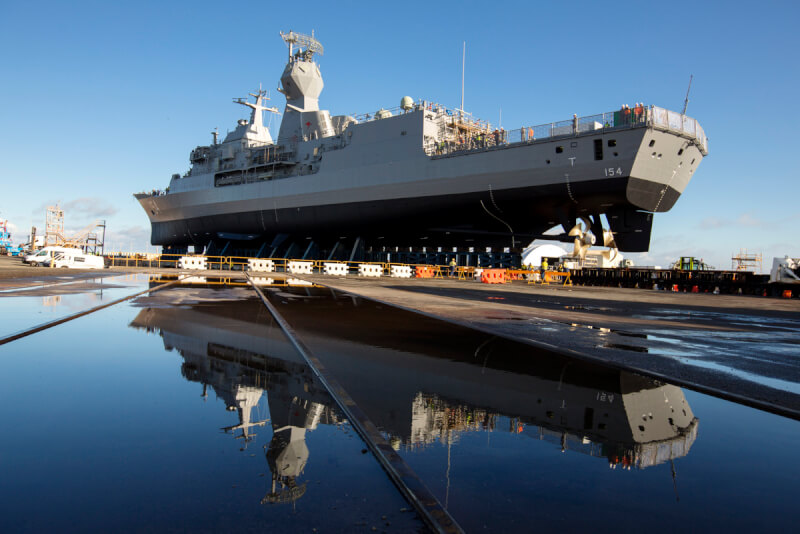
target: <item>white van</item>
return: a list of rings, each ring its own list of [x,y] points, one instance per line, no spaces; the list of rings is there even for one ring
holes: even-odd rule
[[[70,252],[76,252],[81,253],[80,249],[57,246],[48,246],[32,254],[25,256],[22,261],[34,266],[41,265],[48,265],[53,256],[58,254]]]
[[[77,249],[71,249],[67,252],[58,253],[51,261],[54,263],[53,267],[58,268],[95,269],[103,269],[105,265],[103,257],[85,253]]]

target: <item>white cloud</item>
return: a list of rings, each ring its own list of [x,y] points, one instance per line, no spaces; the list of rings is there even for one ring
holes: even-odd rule
[[[737,218],[736,223],[741,226],[754,227],[759,227],[764,226],[764,223],[749,213],[744,213]]]
[[[63,203],[60,201],[51,201],[43,202],[31,212],[32,215],[40,217],[44,216],[48,207],[58,205],[63,210],[65,220],[86,219],[101,219],[115,215],[119,210],[103,198],[97,197],[80,197]]]
[[[153,247],[150,244],[150,227],[132,226],[107,232],[105,242],[105,250],[108,252],[143,252],[152,251]]]
[[[698,222],[697,228],[701,230],[715,229],[725,227],[730,225],[730,222],[724,219],[719,218],[715,217],[708,217]]]
[[[96,197],[81,197],[63,204],[65,214],[73,212],[80,216],[84,216],[88,218],[102,218],[111,216],[117,213],[118,209],[102,198]]]

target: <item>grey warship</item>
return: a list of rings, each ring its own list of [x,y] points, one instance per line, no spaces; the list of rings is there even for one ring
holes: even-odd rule
[[[436,245],[521,247],[538,237],[576,242],[576,248],[595,243],[592,233],[603,236],[603,244],[633,253],[649,250],[653,213],[668,211],[682,194],[708,149],[707,137],[698,122],[682,113],[640,104],[605,113],[507,131],[495,128],[461,109],[449,109],[433,102],[403,97],[400,106],[360,116],[334,115],[318,106],[324,80],[314,56],[323,54],[323,46],[311,35],[280,33],[290,52],[278,90],[287,98],[276,141],[263,121],[263,111],[279,112],[266,106],[267,93],[260,90],[234,102],[251,108],[250,120],[241,119],[220,143],[215,133],[213,144],[195,148],[190,154],[191,169],[183,175],[174,174],[167,189],[134,194],[152,223],[151,243],[176,250],[205,250],[211,242],[227,239],[259,239],[264,242],[314,243],[327,251],[348,240],[376,246],[409,246]]]

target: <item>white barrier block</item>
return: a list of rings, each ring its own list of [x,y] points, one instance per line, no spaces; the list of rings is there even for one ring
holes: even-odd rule
[[[273,260],[267,259],[248,259],[248,268],[250,271],[263,272],[274,272],[275,268]]]
[[[313,283],[307,281],[294,278],[287,278],[286,281],[287,285],[292,286],[313,286]]]
[[[347,276],[349,268],[347,264],[343,263],[324,263],[324,274],[328,275],[343,276]]]
[[[390,276],[398,278],[411,278],[412,274],[412,270],[410,266],[404,265],[392,265],[390,268]]]
[[[251,282],[255,285],[260,286],[270,286],[274,284],[275,280],[270,277],[250,277]]]
[[[313,262],[309,261],[289,261],[288,266],[289,272],[292,274],[313,274]]]
[[[207,270],[206,262],[206,258],[202,256],[182,256],[179,261],[179,268],[187,270]]]
[[[207,284],[207,278],[200,276],[187,276],[179,280],[181,284]]]
[[[369,264],[359,264],[358,272],[359,276],[372,277],[378,277],[382,276],[383,272],[383,268],[381,265]]]

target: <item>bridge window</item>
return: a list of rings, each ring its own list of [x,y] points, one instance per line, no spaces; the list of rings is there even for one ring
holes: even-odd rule
[[[681,150],[680,148],[677,154],[679,155],[679,156],[683,154],[684,150],[682,147]]]
[[[615,147],[617,146],[617,142],[616,139],[609,139],[607,143],[608,147]]]
[[[562,146],[556,146],[555,151],[557,153],[563,153],[564,147]]]
[[[603,160],[603,146],[602,139],[595,139],[594,142],[594,159],[597,160]]]
[[[649,146],[649,147],[653,147],[655,145],[655,141],[654,139],[650,141]]]

